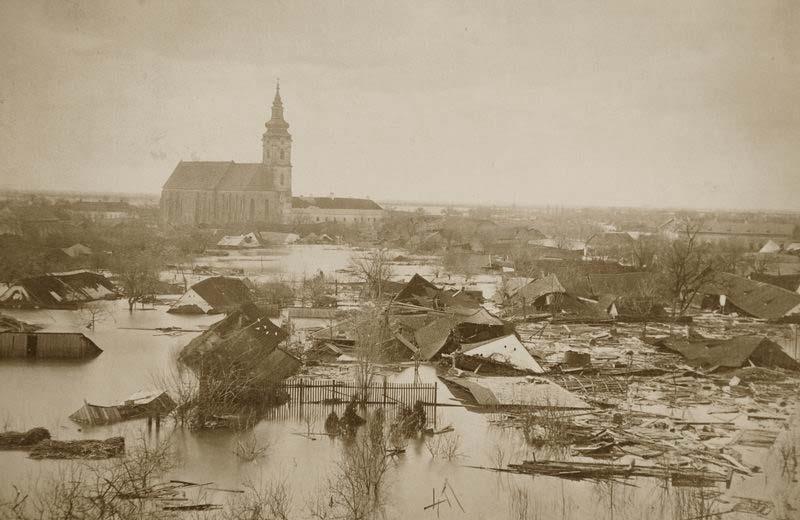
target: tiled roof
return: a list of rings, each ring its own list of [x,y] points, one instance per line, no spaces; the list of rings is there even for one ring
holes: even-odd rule
[[[271,169],[266,165],[259,163],[236,163],[232,161],[223,162],[207,161],[195,161],[187,162],[181,161],[165,184],[163,189],[177,189],[206,190],[213,189],[239,191],[246,190],[271,190],[273,185],[273,178]]]
[[[236,278],[222,277],[211,277],[194,284],[191,288],[213,308],[219,310],[223,310],[227,308],[236,307],[246,302],[250,302],[250,291],[242,280]]]
[[[383,208],[373,201],[368,199],[332,197],[293,197],[292,202],[293,208],[299,209],[313,207],[324,209],[361,210],[382,210]]]

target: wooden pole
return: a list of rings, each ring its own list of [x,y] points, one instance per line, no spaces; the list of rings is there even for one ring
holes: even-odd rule
[[[436,430],[437,424],[437,411],[438,405],[437,407],[438,395],[437,397],[438,391],[438,382],[434,382],[434,397],[433,401],[434,405],[434,430]]]

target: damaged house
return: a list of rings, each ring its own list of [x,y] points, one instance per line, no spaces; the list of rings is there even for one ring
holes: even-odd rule
[[[513,333],[513,327],[482,308],[473,310],[461,309],[446,313],[438,313],[434,319],[418,329],[414,333],[414,342],[419,349],[419,356],[421,360],[428,361],[455,350],[463,343],[475,343],[507,335]]]
[[[477,373],[478,372],[505,375],[512,375],[520,373],[527,373],[540,374],[545,372],[515,334],[504,336],[476,343],[463,343],[454,354],[454,363],[457,368]]]
[[[287,332],[273,323],[255,304],[247,303],[229,314],[193,340],[181,350],[177,359],[192,370],[200,381],[200,423],[204,424],[209,415],[236,413],[245,408],[253,408],[275,399],[273,390],[276,385],[299,370],[302,361],[280,345],[289,336]]]
[[[481,307],[476,298],[465,292],[441,289],[419,275],[415,275],[405,284],[396,286],[396,294],[384,316],[387,328],[383,333],[381,350],[387,358],[397,360],[408,360],[416,357],[421,360],[426,361],[456,350],[461,343],[474,343],[513,334],[513,327]],[[335,354],[338,360],[347,360],[351,355],[356,344],[359,326],[355,319],[347,318],[315,332],[310,336],[315,345],[309,354],[318,359],[332,359]]]
[[[77,271],[66,273],[57,273],[21,279],[11,284],[0,296],[0,305],[10,307],[61,309],[75,308],[81,304],[92,301],[106,299],[114,299],[118,296],[116,290],[110,280],[99,274],[88,271]]]
[[[713,281],[703,288],[701,305],[703,309],[717,310],[724,314],[734,313],[774,321],[791,319],[796,320],[800,315],[800,294],[782,288],[768,283],[749,279],[729,273],[718,273]]]
[[[228,277],[209,277],[195,284],[174,303],[167,312],[179,314],[213,314],[224,313],[237,308],[243,304],[251,301],[251,291],[242,279]]]
[[[444,310],[450,307],[468,308],[479,309],[480,305],[478,296],[471,292],[445,289],[438,287],[418,274],[414,274],[412,278],[398,291],[393,300],[394,304],[406,304],[433,310]]]
[[[561,282],[556,274],[551,273],[545,276],[534,279],[523,285],[523,279],[516,279],[511,286],[505,288],[506,294],[502,304],[508,313],[526,315],[546,314],[558,315],[561,317],[578,316],[595,319],[602,317],[591,300],[577,295],[580,291],[574,290],[568,290]]]

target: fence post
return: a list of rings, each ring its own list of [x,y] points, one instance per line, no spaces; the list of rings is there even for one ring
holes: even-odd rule
[[[304,387],[305,387],[304,383],[304,379],[301,378],[299,381],[300,386],[299,393],[299,403],[302,407],[304,395]]]
[[[437,413],[438,405],[437,407],[438,398],[437,393],[438,395],[438,382],[434,382],[434,393],[433,397],[434,397],[433,401],[434,413],[434,423],[433,427],[435,432],[437,425]]]
[[[385,407],[387,403],[387,381],[385,376],[383,379],[383,406]]]
[[[332,389],[331,394],[331,402],[333,403],[336,397],[336,381],[335,378],[332,382],[331,389]]]

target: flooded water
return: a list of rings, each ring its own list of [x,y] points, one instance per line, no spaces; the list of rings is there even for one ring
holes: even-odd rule
[[[166,314],[166,307],[128,312],[124,301],[106,302],[111,317],[97,324],[96,331],[86,331],[75,311],[7,311],[12,316],[42,326],[44,331],[82,331],[105,351],[95,359],[84,362],[0,361],[0,419],[3,428],[20,430],[43,425],[58,439],[103,438],[122,434],[130,444],[146,437],[170,438],[180,461],[170,477],[188,481],[213,482],[219,488],[240,488],[250,481],[257,483],[279,478],[291,488],[296,518],[309,517],[305,505],[311,497],[325,496],[325,483],[341,450],[340,441],[317,435],[314,440],[302,435],[312,424],[312,431],[320,432],[330,408],[322,405],[286,406],[276,409],[274,418],[263,420],[252,429],[259,442],[272,445],[265,456],[247,464],[232,454],[240,433],[223,431],[197,433],[177,428],[168,420],[159,431],[148,431],[144,421],[131,421],[104,427],[81,427],[67,418],[86,401],[99,404],[114,403],[141,389],[152,388],[159,377],[173,369],[177,352],[199,332],[171,335],[160,334],[155,327],[175,326],[200,331],[220,318],[213,316],[181,316]],[[390,498],[386,518],[440,518],[477,519],[504,518],[676,518],[678,490],[665,488],[653,480],[639,479],[626,484],[600,484],[493,472],[466,466],[495,467],[536,457],[540,459],[556,455],[528,450],[517,430],[495,426],[492,417],[455,406],[437,408],[437,427],[452,425],[459,440],[459,458],[450,461],[432,457],[424,441],[412,441],[403,455],[393,459],[387,483]],[[334,270],[346,266],[352,251],[340,248],[293,249],[277,255],[265,265],[277,272],[299,273],[323,269]],[[69,462],[31,460],[22,452],[0,452],[0,493],[9,493],[11,484],[21,485],[54,475]],[[462,504],[446,503],[426,510],[447,482]],[[248,259],[226,257],[215,261],[258,269]],[[447,388],[439,382],[437,402],[456,404]],[[413,381],[413,367],[389,375],[390,380]],[[422,366],[418,377],[423,381],[437,381],[434,367]],[[512,504],[520,501],[523,496],[529,511],[527,517],[514,513]],[[733,476],[733,489],[742,489],[743,477]],[[766,477],[754,477],[751,485],[766,486]],[[223,502],[227,498],[210,493],[206,498]],[[311,250],[323,266],[305,257]]]

